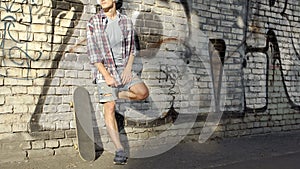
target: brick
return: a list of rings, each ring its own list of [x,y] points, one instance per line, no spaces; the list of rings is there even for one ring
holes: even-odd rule
[[[33,138],[38,139],[49,140],[50,136],[49,137],[49,132],[47,131],[43,131],[45,132],[31,132],[30,134]]]
[[[296,119],[300,119],[300,114],[294,114],[294,118]]]
[[[54,61],[39,61],[37,62],[33,62],[32,61],[31,68],[38,69],[45,69],[56,68],[56,66],[54,66],[58,63]]]
[[[44,106],[43,107],[43,112],[46,113],[53,113],[57,112],[57,105],[46,105]]]
[[[62,42],[62,36],[60,35],[49,35],[50,38],[50,36],[54,38],[50,40],[55,44],[61,44]]]
[[[37,78],[39,79],[34,79],[33,81],[33,85],[36,86],[43,86],[45,83],[45,78]],[[44,73],[43,72],[43,74],[44,74]]]
[[[70,87],[60,87],[56,89],[56,94],[59,95],[68,95],[70,91]]]
[[[28,87],[27,90],[27,94],[32,95],[38,95],[42,93],[42,87]]]
[[[254,123],[247,123],[247,128],[249,129],[254,128]]]
[[[32,23],[35,24],[40,24],[45,25],[46,23],[46,17],[42,17],[38,15],[32,15]]]
[[[7,96],[6,99],[6,104],[11,105],[20,105],[24,104],[27,105],[31,104],[35,104],[35,101],[33,96],[31,95],[23,95],[21,96]]]
[[[66,130],[70,129],[70,123],[67,121],[59,121],[55,122],[56,131],[57,130]]]
[[[29,41],[33,41],[33,36],[28,36],[28,33],[26,32],[19,32],[19,40]]]
[[[287,126],[283,126],[282,129],[284,131],[288,131],[292,130],[292,126],[290,125],[285,125]]]
[[[62,104],[64,105],[59,105],[58,108],[57,106],[58,112],[68,112],[72,109],[70,109],[70,105],[68,104]]]
[[[7,75],[11,77],[20,77],[18,78],[22,77],[22,69],[18,68],[11,68],[7,70]],[[18,57],[17,55],[16,57]]]
[[[35,33],[40,33],[51,32],[52,31],[51,28],[52,30],[51,26],[38,24],[32,24],[31,27],[33,31],[34,29]],[[25,28],[24,30],[26,30]]]
[[[240,125],[238,124],[231,125],[233,124],[229,125],[227,125],[226,128],[226,130],[230,130],[228,131],[233,130],[239,130],[240,129]]]
[[[59,86],[61,82],[61,79],[56,77],[57,78],[52,78],[51,83],[48,85],[53,86]]]
[[[59,69],[74,70],[83,70],[83,65],[81,63],[68,61],[62,61],[61,63],[60,61],[59,68]],[[84,51],[86,50],[82,50],[80,51]]]
[[[4,69],[0,68],[0,75],[4,75],[6,74],[6,71]],[[3,86],[4,84],[4,78],[3,78],[0,76],[0,86]]]
[[[11,106],[1,106],[0,109],[0,114],[9,114],[13,113],[13,106],[9,105]],[[1,123],[1,119],[0,121]]]
[[[60,139],[65,138],[65,132],[63,131],[50,131],[49,133],[50,139]]]
[[[32,144],[32,149],[35,149],[33,150],[38,149],[44,149],[45,147],[45,141],[41,140],[42,141],[33,141]]]
[[[278,132],[282,131],[282,127],[272,127],[271,130],[273,132]]]
[[[56,129],[55,124],[52,122],[48,122],[40,121],[41,125],[40,124],[40,129],[38,130],[43,131],[55,131]]]
[[[1,87],[0,90],[0,94],[3,95],[8,95],[12,94],[12,89],[9,87]]]
[[[69,113],[66,113],[63,112],[59,113],[50,113],[46,115],[44,115],[46,120],[49,122],[64,121],[68,121],[73,120],[73,114]]]
[[[28,125],[28,123],[13,123],[12,127],[12,131],[15,132],[23,132],[21,131],[25,132],[28,131],[28,127],[27,129]]]
[[[48,148],[58,148],[59,146],[59,141],[57,140],[46,140],[45,143],[45,147]]]
[[[60,35],[65,36],[68,30],[68,28],[62,27],[55,27],[55,32],[54,30],[55,35]]]
[[[49,72],[49,70],[45,69],[37,69],[36,72],[36,76],[39,77],[44,77],[48,76]],[[34,83],[44,84],[43,81],[45,79],[33,79],[37,82]]]
[[[274,116],[273,116],[270,118],[274,121],[278,120],[282,120],[283,119],[282,115],[276,115]]]
[[[71,78],[75,78],[79,75],[77,75],[77,70],[67,70],[65,73],[65,77]]]
[[[0,95],[0,104],[1,106],[4,105],[5,102],[5,96],[4,95]],[[0,110],[0,112],[3,112]],[[0,108],[1,109],[1,108]]]
[[[74,24],[71,20],[67,19],[61,19],[60,26],[70,28],[70,27],[74,27]]]
[[[72,120],[70,123],[70,129],[75,129],[76,128],[76,124],[75,120]]]
[[[12,132],[10,131],[12,131],[12,127],[11,124],[0,124],[0,133]]]
[[[86,71],[86,72],[81,71],[79,72],[78,73],[78,78],[86,78],[91,79],[91,72],[90,71]]]
[[[18,86],[19,87],[12,87],[12,94],[26,94],[27,92],[27,88],[26,87],[22,87]]]
[[[262,128],[253,128],[255,129],[251,129],[251,133],[254,134],[259,134],[263,133],[264,129]]]
[[[15,122],[16,121],[20,121],[21,114],[1,114],[0,112],[0,124],[3,123],[1,124],[6,124]]]
[[[78,58],[76,54],[74,53],[66,53],[64,56],[63,60],[66,61],[75,61],[73,62],[77,61],[77,57]]]
[[[74,130],[70,130],[66,131],[65,135],[66,133],[66,138],[76,138],[76,131]]]
[[[22,149],[23,150],[28,150],[32,149],[31,142],[24,142],[20,144],[20,146]]]
[[[285,124],[287,125],[291,125],[296,124],[296,120],[285,120]]]
[[[63,139],[59,140],[60,144],[60,147],[69,147],[73,146],[73,140],[70,138],[66,139]]]
[[[14,106],[13,107],[13,112],[17,114],[21,114],[30,113],[28,112],[29,110],[28,105],[16,105]]]

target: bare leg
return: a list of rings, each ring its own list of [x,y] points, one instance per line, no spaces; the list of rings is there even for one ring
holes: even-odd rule
[[[120,139],[117,125],[115,115],[115,102],[113,101],[111,102],[104,103],[104,111],[105,121],[108,133],[112,140],[112,141],[115,146],[117,150],[124,149],[121,143]]]
[[[137,84],[132,86],[129,90],[130,91],[121,91],[119,94],[119,98],[123,99],[136,100],[142,100],[146,99],[149,95],[149,92],[147,86],[143,83],[139,83]]]
[[[118,128],[115,116],[115,104],[117,104],[113,101],[105,103],[104,104],[104,111],[105,121],[108,133],[111,139],[117,150],[124,149],[121,143],[119,135]],[[128,90],[130,91],[123,91],[119,93],[119,98],[123,99],[138,100],[142,100],[148,97],[149,94],[148,89],[144,83],[140,83],[133,86]]]

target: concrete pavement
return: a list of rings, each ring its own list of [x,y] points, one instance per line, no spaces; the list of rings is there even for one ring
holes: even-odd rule
[[[293,131],[291,132],[275,133],[263,135],[252,136],[237,138],[227,138],[220,140],[211,141],[202,144],[195,142],[182,143],[165,153],[154,157],[141,159],[129,159],[128,164],[124,166],[116,166],[112,164],[113,154],[105,152],[94,162],[83,162],[78,155],[63,156],[59,155],[48,157],[31,159],[20,162],[0,163],[0,169],[16,169],[20,168],[25,169],[84,169],[88,168],[93,169],[155,169],[219,169],[295,169],[300,167],[300,131]]]

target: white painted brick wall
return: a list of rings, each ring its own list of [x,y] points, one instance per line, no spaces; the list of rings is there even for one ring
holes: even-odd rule
[[[197,113],[204,116],[211,111],[210,107],[213,95],[210,73],[208,44],[210,39],[224,39],[226,46],[223,80],[227,85],[221,89],[226,96],[225,104],[222,108],[229,116],[233,112],[243,115],[236,123],[234,118],[220,124],[219,135],[233,136],[285,130],[299,129],[300,120],[299,111],[291,109],[286,96],[281,77],[281,72],[277,67],[273,74],[270,65],[266,65],[266,55],[257,53],[245,55],[244,46],[244,28],[238,25],[239,16],[244,22],[245,1],[193,0],[190,6],[192,32],[189,41],[193,54],[190,64],[185,66],[190,69],[189,73],[176,72],[174,68],[168,75],[160,70],[160,66],[166,70],[166,64],[171,68],[179,64],[179,69],[183,69],[182,58],[179,54],[174,55],[175,51],[182,52],[186,47],[179,43],[186,38],[188,29],[186,15],[182,5],[173,0],[169,5],[165,1],[153,0],[134,0],[124,1],[123,9],[130,18],[134,12],[141,12],[135,25],[143,49],[157,41],[167,37],[181,39],[181,41],[167,41],[162,44],[159,53],[150,56],[142,55],[137,57],[135,68],[142,71],[141,76],[153,93],[149,99],[153,105],[163,110],[169,109],[172,98],[168,93],[172,85],[170,81],[164,81],[168,78],[177,76],[177,86],[173,89],[176,97],[174,107],[181,108],[181,113]],[[91,83],[91,77],[89,61],[86,53],[85,30],[86,22],[96,12],[95,1],[83,0],[82,12],[75,14],[80,17],[75,24],[72,13],[67,14],[64,18],[54,20],[55,28],[51,27],[52,6],[49,0],[37,1],[38,6],[43,6],[46,12],[42,15],[33,7],[32,23],[29,15],[22,15],[0,10],[1,20],[8,16],[22,19],[25,24],[18,24],[10,29],[10,37],[6,34],[5,46],[0,52],[0,134],[15,133],[23,133],[28,135],[31,123],[41,126],[35,131],[31,131],[30,135],[36,136],[34,132],[60,131],[64,129],[68,133],[58,138],[40,140],[40,136],[31,138],[30,143],[25,138],[26,150],[33,149],[28,152],[29,157],[39,153],[37,149],[53,148],[73,146],[75,124],[74,119],[74,109],[71,105],[73,92],[77,86],[85,86],[90,92],[94,107],[97,112],[96,116],[97,126],[103,126],[102,122],[101,109],[97,107],[97,95],[96,86]],[[291,56],[292,48],[289,38],[291,34],[298,38],[300,27],[298,23],[300,13],[298,1],[289,1],[291,9],[287,9],[286,13],[295,17],[288,17],[295,26],[292,31],[279,13],[280,7],[270,9],[266,1],[251,0],[249,11],[246,43],[254,47],[264,47],[266,41],[265,36],[268,26],[283,31],[276,31],[284,67],[288,90],[290,97],[295,103],[300,104],[299,59]],[[268,109],[260,115],[245,113],[244,91],[246,96],[246,106],[253,108],[264,106],[266,102],[266,80],[268,80]],[[136,134],[138,129],[128,125],[127,131],[131,138],[146,138],[154,133],[142,131]],[[180,73],[184,77],[193,73],[192,79],[194,84],[190,89],[186,90],[184,80],[179,80]],[[141,109],[150,105],[122,102],[120,108],[121,112],[126,110],[125,106],[133,106]],[[21,46],[31,59],[19,51],[14,51],[8,56],[10,46]],[[70,8],[70,2],[58,1],[57,8]],[[4,36],[4,23],[0,22],[0,44]],[[16,0],[13,10],[19,8],[22,0]],[[53,155],[54,151],[46,149],[45,155]],[[245,58],[248,62],[247,68],[241,67]],[[23,45],[13,41],[11,37],[21,40]],[[185,111],[189,107],[193,107],[194,112]],[[43,55],[36,61],[40,51]],[[266,69],[269,69],[269,77],[266,76]],[[199,121],[199,127],[203,126],[203,121]],[[179,131],[174,130],[172,134],[176,135]],[[29,7],[23,4],[24,11]],[[295,44],[300,43],[296,37]],[[106,143],[109,139],[103,136]],[[255,3],[260,3],[260,9]],[[155,34],[149,38],[149,33]],[[159,96],[158,91],[164,91]],[[80,4],[73,4],[74,8]],[[295,46],[299,53],[299,46]],[[259,120],[256,116],[263,116]]]

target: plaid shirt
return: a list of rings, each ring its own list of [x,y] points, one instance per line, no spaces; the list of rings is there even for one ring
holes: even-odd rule
[[[122,84],[121,78],[117,71],[117,67],[116,66],[108,39],[105,29],[106,29],[108,20],[107,17],[102,10],[98,14],[94,15],[87,23],[87,51],[90,62],[93,65],[96,63],[103,63],[103,64],[112,77],[114,77],[118,85]],[[121,41],[122,45],[121,49],[122,53],[122,57],[124,60],[124,68],[127,64],[130,53],[135,54],[134,43],[134,30],[132,22],[128,17],[124,15],[117,12],[117,17],[119,17],[119,25],[122,31],[123,36]],[[102,75],[95,66],[92,65],[93,81],[97,80],[104,80]]]

